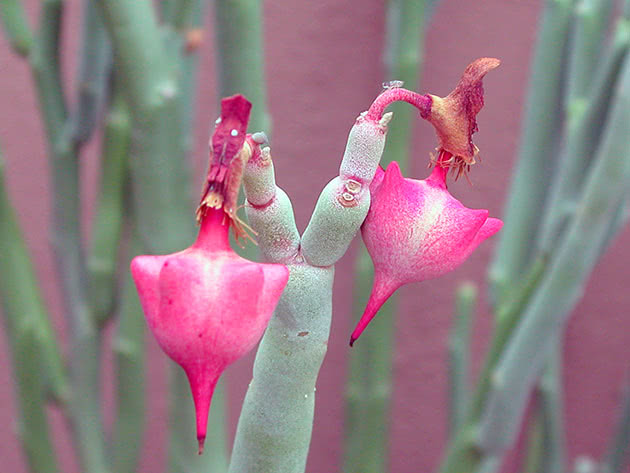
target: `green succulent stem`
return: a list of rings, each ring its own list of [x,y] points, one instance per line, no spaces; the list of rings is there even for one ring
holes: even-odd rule
[[[566,139],[552,184],[552,189],[545,207],[537,241],[538,251],[549,254],[555,246],[574,214],[581,194],[583,184],[602,134],[607,115],[623,61],[630,45],[630,24],[627,19],[619,18],[611,42],[594,77],[593,83],[587,95],[581,99],[583,105],[580,110],[574,110],[565,125]]]
[[[29,54],[33,43],[33,34],[26,18],[21,0],[0,0],[0,21],[11,46],[15,53],[26,58]]]
[[[484,455],[478,445],[476,435],[486,399],[491,386],[491,376],[509,340],[511,335],[518,325],[521,314],[538,285],[545,271],[547,263],[545,259],[539,257],[531,266],[523,282],[512,291],[505,301],[497,310],[495,321],[495,329],[474,394],[470,399],[465,423],[459,427],[458,431],[451,442],[439,472],[444,473],[457,473],[474,472],[484,464],[490,472],[495,463],[493,455]]]
[[[111,55],[111,47],[108,36],[101,17],[101,12],[96,8],[94,0],[83,0],[83,12],[82,33],[79,66],[77,74],[77,95],[76,106],[69,119],[68,124],[71,140],[78,145],[86,142],[96,127],[100,115],[104,109],[109,87],[110,72],[112,60]]]
[[[130,113],[125,100],[120,91],[116,89],[105,123],[102,158],[102,168],[99,197],[93,226],[91,250],[88,256],[87,265],[89,276],[90,299],[96,321],[101,326],[114,314],[117,296],[117,270],[124,210],[124,200],[128,171],[128,157],[132,130]]]
[[[469,368],[471,326],[473,321],[477,297],[477,287],[471,283],[464,283],[458,287],[455,297],[456,298],[454,323],[449,340],[449,368],[450,406],[449,410],[450,432],[454,433],[463,425],[467,417],[468,405],[470,401],[470,392],[468,376]]]
[[[79,172],[77,150],[67,130],[67,116],[59,69],[59,45],[63,3],[58,0],[43,1],[39,27],[29,56],[29,60],[34,78],[47,134],[52,175],[54,204],[52,229],[53,235],[52,241],[59,271],[71,339],[70,380],[70,394],[66,409],[67,415],[71,419],[75,440],[83,470],[98,473],[109,472],[105,452],[105,444],[100,407],[100,337],[87,301],[86,270],[80,228]]]
[[[523,313],[522,318],[498,364],[492,374],[492,383],[482,417],[479,444],[489,452],[505,449],[514,438],[528,398],[545,361],[561,334],[569,314],[581,296],[583,287],[599,256],[617,209],[630,183],[630,157],[624,137],[630,133],[628,126],[630,122],[630,62],[626,59],[615,93],[613,104],[594,163],[584,186],[584,192],[579,204],[579,209],[556,252],[536,292]]]
[[[28,253],[5,188],[4,164],[0,150],[0,299],[9,344],[19,412],[19,438],[31,471],[39,473],[54,473],[59,470],[50,434],[46,409],[47,393],[52,392],[59,399],[65,401],[67,397],[67,380],[55,335],[46,312]]]
[[[214,5],[215,30],[217,49],[217,69],[219,76],[219,91],[221,98],[238,93],[245,95],[253,104],[248,128],[253,131],[260,131],[271,132],[271,121],[267,111],[266,85],[263,60],[264,56],[263,45],[262,0],[215,0]]]
[[[112,455],[112,470],[118,473],[133,473],[137,471],[141,443],[137,440],[142,438],[144,427],[145,381],[145,349],[144,340],[145,324],[142,310],[131,274],[128,271],[124,278],[118,324],[113,344],[116,379],[116,405],[117,409],[111,447]],[[131,255],[140,254],[138,242],[133,240],[131,247]]]
[[[601,463],[601,473],[622,473],[630,462],[629,454],[630,450],[630,379],[626,376],[621,397],[621,402],[619,408],[619,412],[615,428],[608,450]]]
[[[610,16],[614,2],[610,0],[578,0],[575,5],[573,13],[572,31],[569,48],[567,78],[565,100],[569,121],[573,111],[588,94],[600,57]]]
[[[532,260],[533,244],[538,223],[546,197],[555,163],[553,151],[560,135],[562,68],[565,45],[567,41],[571,15],[573,8],[573,0],[546,0],[539,28],[539,32],[533,60],[525,110],[520,150],[505,212],[504,222],[497,250],[489,271],[490,288],[493,304],[500,304],[507,290],[527,269],[527,263]]]
[[[386,471],[388,443],[389,408],[392,390],[391,368],[397,299],[395,295],[380,308],[378,316],[371,323],[370,329],[362,335],[361,342],[351,349],[346,394],[346,410],[344,471],[351,472],[373,473]],[[413,89],[419,86],[423,55],[427,8],[426,1],[392,0],[388,1],[384,58],[387,80],[400,80]],[[383,167],[395,159],[404,172],[409,169],[409,155],[415,112],[406,104],[394,103],[389,108],[395,115],[388,132],[388,138],[382,162]],[[364,308],[360,305],[366,301],[371,291],[371,258],[362,244],[358,253],[355,269],[356,279],[353,312],[357,321]]]

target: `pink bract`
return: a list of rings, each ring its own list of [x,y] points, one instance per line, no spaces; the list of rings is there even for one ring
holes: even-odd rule
[[[480,243],[498,231],[502,225],[502,220],[488,217],[488,210],[468,209],[448,193],[446,182],[447,168],[436,165],[429,177],[424,180],[407,179],[402,176],[398,164],[393,161],[385,172],[379,168],[370,188],[372,196],[371,207],[362,227],[362,236],[373,262],[375,271],[373,287],[367,306],[350,339],[351,346],[387,299],[402,285],[438,277],[454,269],[464,261]]]
[[[197,434],[201,454],[206,434],[206,424],[212,396],[218,378],[228,365],[251,350],[261,338],[288,280],[288,269],[283,265],[254,263],[240,257],[230,248],[228,239],[229,219],[223,210],[209,209],[202,222],[197,241],[189,248],[171,255],[139,256],[132,260],[131,269],[149,327],[165,353],[185,370],[190,383],[196,410]]]

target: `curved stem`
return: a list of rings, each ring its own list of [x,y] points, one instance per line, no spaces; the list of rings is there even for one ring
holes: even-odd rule
[[[389,414],[391,393],[394,328],[397,303],[395,294],[380,309],[379,316],[372,321],[370,329],[350,352],[349,371],[346,389],[346,407],[344,471],[351,472],[374,473],[386,471],[388,442]],[[386,28],[386,43],[383,55],[386,72],[385,81],[400,80],[410,88],[419,88],[420,74],[423,62],[425,27],[436,0],[392,0],[388,2]],[[404,173],[408,168],[412,131],[417,116],[414,110],[403,103],[393,103],[390,109],[394,114],[382,160],[383,168],[396,159]],[[367,300],[371,287],[372,261],[367,251],[362,244],[358,252],[355,267],[355,281],[353,311],[356,321],[362,315],[363,301]],[[411,92],[408,96],[402,88],[387,90],[377,98],[371,108],[374,116],[379,119],[396,96],[406,95],[421,110],[430,108],[431,98]]]
[[[368,110],[367,118],[373,120],[377,121],[381,119],[386,108],[391,104],[397,101],[403,101],[408,103],[418,109],[422,117],[426,118],[430,112],[432,100],[429,95],[422,95],[416,92],[405,89],[401,87],[394,87],[386,90],[377,97]]]

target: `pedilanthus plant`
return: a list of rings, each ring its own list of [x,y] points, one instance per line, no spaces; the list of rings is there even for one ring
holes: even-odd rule
[[[500,229],[501,220],[489,218],[486,210],[469,210],[449,195],[445,182],[449,169],[457,177],[468,172],[478,151],[471,138],[477,130],[476,117],[483,105],[482,77],[500,63],[496,59],[480,58],[467,67],[457,87],[446,98],[419,94],[396,86],[378,96],[368,111],[360,114],[350,132],[338,175],[321,192],[310,222],[302,236],[298,234],[289,197],[276,185],[270,148],[265,146],[265,134],[244,135],[251,105],[240,95],[225,99],[210,144],[210,160],[208,176],[197,215],[201,225],[198,240],[191,248],[168,256],[141,256],[132,261],[132,269],[148,323],[163,350],[186,370],[197,410],[197,435],[201,454],[208,410],[216,379],[229,363],[247,352],[261,335],[277,301],[278,307],[266,330],[254,364],[253,375],[240,415],[229,472],[301,472],[305,469],[312,428],[317,376],[327,348],[332,312],[332,289],[335,263],[343,256],[361,225],[376,268],[375,289],[383,268],[376,257],[381,249],[390,257],[409,259],[411,277],[400,277],[392,287],[442,274],[455,268],[485,239]],[[399,100],[411,103],[435,128],[439,143],[434,172],[426,181],[403,180],[396,162],[385,173],[379,165],[392,112],[384,113],[388,105]],[[232,253],[227,243],[228,226],[234,227],[236,236],[246,236],[247,227],[236,214],[236,197],[242,176],[244,185],[247,216],[260,245],[262,259],[270,264],[249,263]],[[399,190],[410,199],[409,206],[398,200]],[[386,264],[405,272],[405,267],[386,260]],[[382,228],[387,235],[373,236]]]

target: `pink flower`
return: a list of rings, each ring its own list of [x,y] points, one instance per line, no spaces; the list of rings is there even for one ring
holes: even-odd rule
[[[218,378],[228,365],[251,350],[260,340],[287,283],[289,274],[285,265],[254,263],[240,257],[231,249],[228,237],[231,225],[237,234],[243,230],[241,222],[236,219],[233,205],[244,165],[253,151],[245,136],[250,104],[241,96],[235,96],[222,101],[222,120],[225,126],[218,126],[213,137],[213,148],[217,153],[211,151],[210,168],[198,214],[201,226],[196,242],[191,247],[171,255],[139,256],[132,260],[131,269],[148,325],[164,352],[183,368],[188,377],[195,405],[199,454],[203,451],[207,421],[212,395]]]
[[[367,306],[350,339],[350,346],[357,339],[386,300],[402,285],[438,277],[452,270],[462,263],[481,242],[498,231],[502,225],[502,220],[488,217],[488,211],[468,209],[449,194],[446,184],[446,176],[448,169],[437,164],[428,178],[424,180],[407,179],[402,176],[397,162],[392,162],[385,172],[379,168],[370,188],[372,197],[370,210],[362,227],[362,236],[373,262],[375,273],[373,287]]]
[[[228,237],[229,225],[223,211],[211,209],[203,220],[197,241],[189,248],[171,255],[139,256],[133,259],[131,269],[149,327],[165,353],[185,370],[190,383],[196,410],[197,434],[201,453],[206,434],[206,423],[212,395],[218,378],[228,365],[251,350],[261,338],[288,280],[288,269],[283,265],[254,263],[240,257],[230,248]]]

